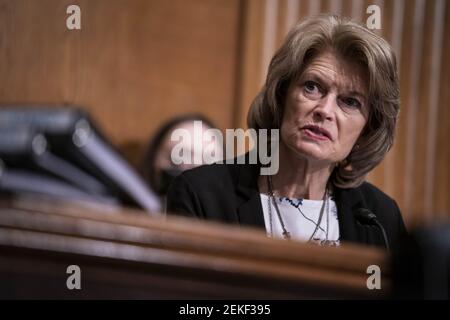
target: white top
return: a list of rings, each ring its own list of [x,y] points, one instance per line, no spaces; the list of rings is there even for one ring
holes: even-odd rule
[[[285,197],[275,197],[284,224],[286,229],[290,234],[292,240],[308,241],[316,228],[320,216],[320,212],[323,204],[323,200],[294,199]],[[331,196],[325,206],[320,225],[310,242],[322,245],[336,246],[340,245],[340,236],[338,219],[336,203]],[[271,221],[268,208],[269,202],[269,196],[265,194],[260,194],[264,215],[266,232],[269,237],[283,238],[281,223],[274,205],[271,200]]]

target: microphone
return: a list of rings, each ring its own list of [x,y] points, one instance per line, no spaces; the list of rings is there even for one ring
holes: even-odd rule
[[[375,225],[381,230],[386,248],[388,253],[390,252],[390,249],[388,240],[386,232],[384,228],[380,222],[378,221],[377,216],[368,209],[364,208],[359,208],[356,215],[358,219],[364,223],[368,224]]]

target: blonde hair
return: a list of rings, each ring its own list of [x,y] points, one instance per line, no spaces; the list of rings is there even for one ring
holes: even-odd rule
[[[369,116],[365,127],[349,155],[334,168],[330,181],[335,186],[343,188],[356,187],[363,182],[367,173],[380,163],[393,144],[396,124],[399,112],[399,88],[395,56],[389,44],[381,37],[352,21],[333,15],[323,15],[307,19],[295,26],[288,34],[282,46],[276,53],[270,63],[265,84],[252,103],[248,114],[247,123],[249,128],[260,129],[280,129],[283,116],[284,99],[291,81],[297,79],[304,67],[311,58],[326,50],[331,49],[344,58],[356,61],[363,65],[367,72],[369,81],[368,91]]]

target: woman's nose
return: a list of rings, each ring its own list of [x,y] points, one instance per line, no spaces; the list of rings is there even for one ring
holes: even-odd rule
[[[318,120],[324,121],[325,120],[329,120],[329,121],[333,120],[334,111],[336,107],[336,96],[330,94],[325,96],[320,100],[319,100],[314,110],[314,117]]]

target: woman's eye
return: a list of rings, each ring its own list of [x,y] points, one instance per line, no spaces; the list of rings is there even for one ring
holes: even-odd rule
[[[346,106],[353,108],[361,108],[361,104],[357,99],[349,97],[345,98],[343,98],[342,101]]]
[[[321,94],[321,90],[320,85],[312,81],[306,81],[304,84],[304,88],[307,93],[310,94],[315,95],[319,95]]]

